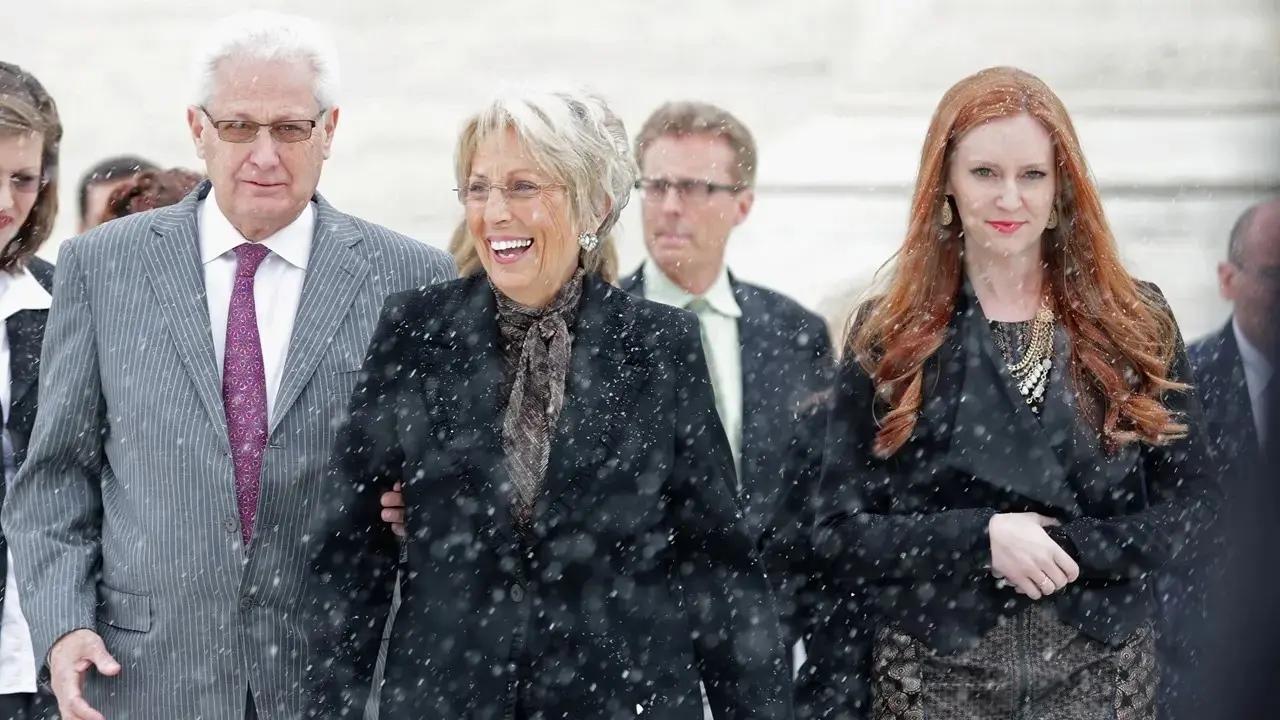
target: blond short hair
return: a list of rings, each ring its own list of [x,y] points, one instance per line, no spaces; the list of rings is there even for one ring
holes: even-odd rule
[[[593,232],[602,240],[595,250],[583,253],[582,264],[586,271],[604,275],[612,258],[613,272],[616,277],[616,251],[611,240],[611,233],[629,199],[638,171],[629,152],[626,131],[621,121],[598,96],[577,92],[527,93],[498,97],[467,120],[459,137],[455,161],[455,170],[459,188],[467,184],[475,151],[484,139],[513,130],[525,149],[539,166],[565,185],[575,233]]]
[[[757,148],[751,132],[739,119],[724,109],[709,103],[693,101],[667,102],[657,109],[644,123],[636,139],[635,154],[637,162],[642,163],[646,149],[659,138],[669,136],[708,135],[723,139],[730,147],[735,157],[735,164],[730,170],[734,183],[749,188],[754,187],[757,169]]]

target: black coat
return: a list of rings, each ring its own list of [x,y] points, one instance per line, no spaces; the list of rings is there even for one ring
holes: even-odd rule
[[[729,277],[741,314],[738,324],[742,375],[742,435],[740,470],[741,498],[749,529],[775,586],[787,647],[810,632],[814,602],[808,581],[813,571],[810,535],[826,418],[821,400],[829,392],[833,368],[832,347],[824,320],[789,298],[776,292]],[[621,288],[643,298],[644,274],[642,269],[620,281]]]
[[[483,275],[392,297],[387,303],[335,451],[336,482],[327,489],[336,514],[322,522],[316,556],[317,643],[334,643],[333,661],[319,668],[317,717],[360,716],[400,553],[379,513],[379,493],[404,480],[410,542],[387,660],[381,718],[507,718],[515,711],[517,679],[521,708],[530,718],[702,718],[698,681],[705,682],[713,708],[725,718],[790,718],[789,680],[770,588],[733,496],[733,462],[716,411],[694,316],[637,299],[589,275],[576,325],[566,395],[531,536],[523,540],[513,528],[499,427],[505,392],[493,293]]]
[[[831,597],[840,605],[809,651],[818,670],[803,690],[804,704],[826,717],[859,716],[866,703],[871,643],[877,626],[895,624],[945,654],[975,641],[1003,615],[1015,613],[1031,602],[1010,588],[998,588],[990,574],[987,523],[996,512],[1039,512],[1063,522],[1057,537],[1081,568],[1081,578],[1049,598],[1061,619],[1099,641],[1118,642],[1158,613],[1151,579],[1184,545],[1192,529],[1206,526],[1216,513],[1219,491],[1207,457],[1200,406],[1192,392],[1167,393],[1163,400],[1191,428],[1188,437],[1162,446],[1132,443],[1113,453],[1104,453],[1090,424],[1084,420],[1063,361],[1068,349],[1064,330],[1057,330],[1054,370],[1039,420],[1031,413],[1010,378],[971,291],[965,287],[940,350],[925,364],[923,408],[909,442],[885,461],[870,452],[877,428],[872,381],[856,362],[846,361],[839,372],[832,407],[820,497],[831,505],[820,514],[814,545],[828,566]],[[1171,379],[1190,382],[1190,368],[1180,340]]]
[[[1221,523],[1199,537],[1195,545],[1162,575],[1159,586],[1163,610],[1159,627],[1159,647],[1164,665],[1161,672],[1161,717],[1171,720],[1202,718],[1216,707],[1220,698],[1199,691],[1199,665],[1214,654],[1223,655],[1231,651],[1221,643],[1224,636],[1212,622],[1209,600],[1213,590],[1223,585],[1227,550],[1225,526]],[[1206,433],[1214,468],[1230,506],[1252,501],[1254,488],[1245,487],[1262,456],[1239,347],[1230,320],[1221,330],[1188,346],[1198,396],[1205,411]],[[1217,613],[1231,613],[1230,607],[1218,607]]]
[[[10,350],[9,370],[10,374],[10,407],[4,429],[8,432],[13,449],[15,467],[20,467],[25,458],[27,447],[37,410],[37,391],[41,350],[48,310],[25,310],[14,314],[4,323]],[[52,291],[54,266],[34,256],[28,262],[28,267],[38,282],[48,291]],[[0,614],[3,610],[7,567],[7,544],[0,530]],[[0,507],[5,500],[6,484],[0,477]]]

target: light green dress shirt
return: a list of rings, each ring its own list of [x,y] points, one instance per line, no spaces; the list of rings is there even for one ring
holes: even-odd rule
[[[742,312],[734,296],[727,269],[722,267],[720,274],[709,289],[702,296],[695,296],[677,285],[650,259],[643,268],[646,299],[675,307],[686,308],[698,315],[701,327],[701,335],[716,400],[717,410],[725,430],[732,452],[735,465],[736,475],[740,475],[743,416],[742,399],[743,386],[741,360],[741,348],[738,322]]]

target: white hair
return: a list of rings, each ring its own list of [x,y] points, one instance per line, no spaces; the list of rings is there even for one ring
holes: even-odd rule
[[[195,56],[196,104],[206,105],[212,97],[216,71],[221,62],[231,57],[264,60],[296,60],[308,64],[314,72],[313,93],[322,110],[336,105],[339,89],[339,66],[336,47],[331,36],[319,23],[304,17],[255,10],[233,14],[216,22],[206,35]]]
[[[538,165],[566,184],[578,231],[595,232],[602,237],[615,225],[628,201],[638,170],[630,152],[628,136],[622,123],[599,96],[584,92],[528,92],[501,96],[493,100],[466,122],[458,144],[455,169],[459,187],[465,186],[471,170],[471,161],[477,147],[486,137],[512,129]]]

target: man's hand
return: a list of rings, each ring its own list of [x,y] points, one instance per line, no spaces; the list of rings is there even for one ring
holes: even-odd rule
[[[1079,578],[1079,566],[1043,529],[1058,524],[1057,520],[1032,512],[1022,513],[1002,513],[994,515],[989,522],[988,531],[991,549],[991,574],[1013,585],[1020,592],[1035,601],[1060,589]]]
[[[390,525],[394,534],[402,538],[406,536],[406,529],[405,525],[406,513],[403,492],[403,485],[400,481],[393,485],[393,490],[381,494],[380,501],[382,508],[380,516],[382,520]]]
[[[108,652],[102,639],[97,633],[87,629],[78,629],[65,635],[54,644],[49,654],[51,682],[63,720],[106,720],[102,714],[88,704],[82,695],[86,674],[94,667],[98,673],[107,676],[117,676],[121,671],[121,666]]]

